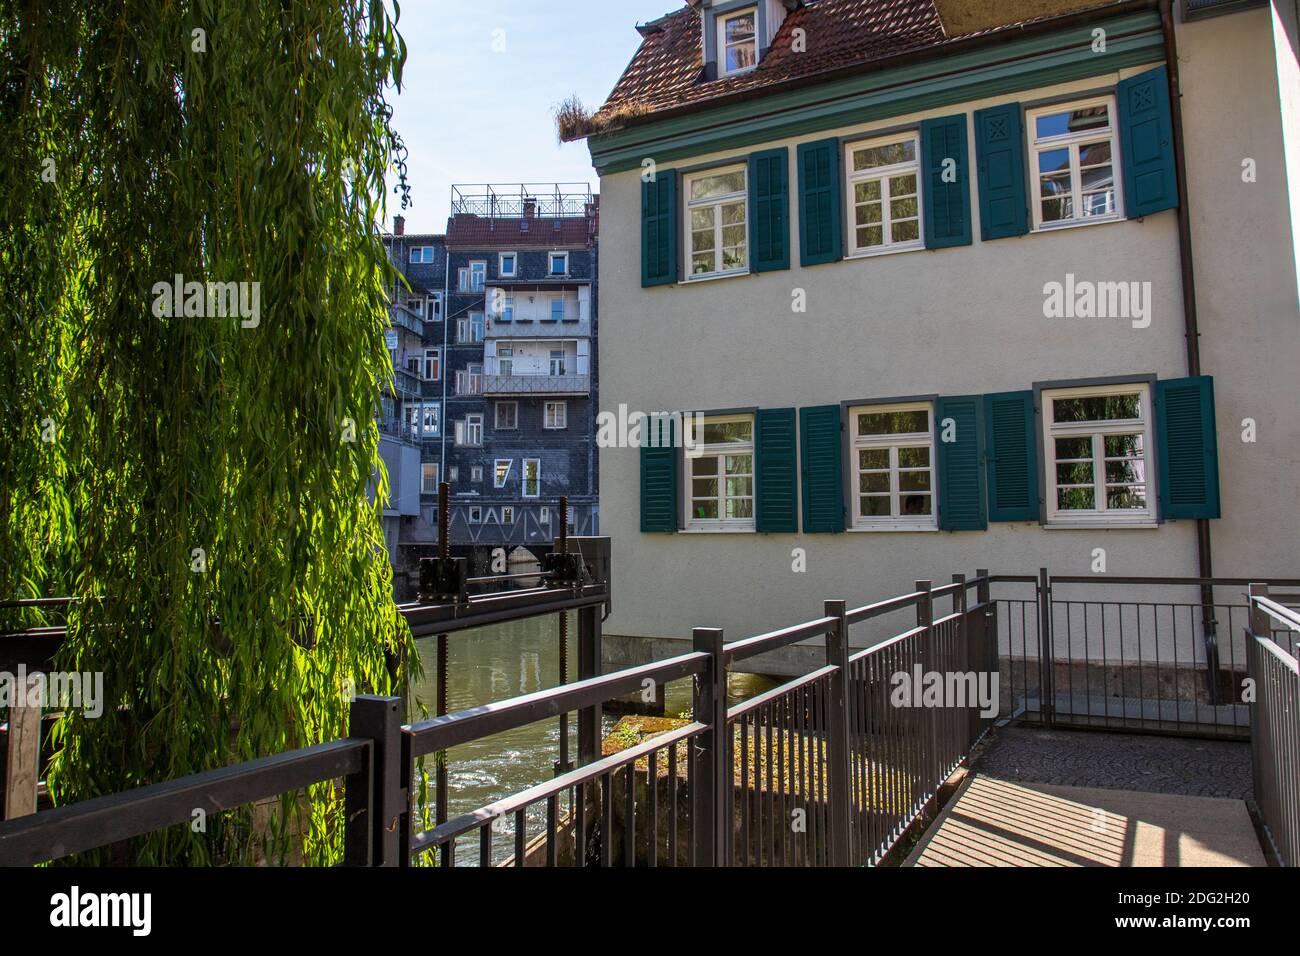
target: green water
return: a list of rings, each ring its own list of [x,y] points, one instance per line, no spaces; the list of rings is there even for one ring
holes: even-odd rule
[[[557,616],[552,615],[448,635],[448,708],[454,711],[542,690],[559,685],[559,628]],[[449,819],[551,779],[559,756],[559,720],[552,719],[454,747],[448,754]],[[414,695],[433,713],[436,699],[436,637],[416,640],[425,672],[424,678],[413,686]],[[666,716],[675,716],[691,708],[691,681],[682,679],[666,687]],[[494,853],[498,862],[510,854],[513,843],[513,821],[502,821],[494,830]],[[771,686],[763,678],[732,680],[729,694],[734,702]],[[576,615],[569,615],[569,680],[577,679]],[[544,827],[545,801],[530,807],[528,834],[533,837]],[[467,863],[477,859],[477,842],[465,839],[459,844],[458,863]],[[570,759],[577,757],[576,720],[570,717]],[[605,716],[604,727],[606,733],[613,727],[617,717]]]

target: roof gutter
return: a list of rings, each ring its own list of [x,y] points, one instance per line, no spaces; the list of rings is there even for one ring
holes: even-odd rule
[[[761,86],[718,97],[628,117],[620,126],[590,134],[597,137],[603,133],[647,125],[663,120],[694,114],[767,96],[775,92],[785,92],[849,77],[935,59],[951,53],[962,53],[1002,43],[1013,33],[1028,35],[1051,32],[1093,22],[1100,13],[1108,17],[1158,9],[1169,0],[1127,0],[1127,2],[1104,5],[1060,17],[1041,19],[1015,28],[1002,28],[948,41],[937,46],[927,46],[885,58],[790,79],[777,84]]]
[[[1190,210],[1190,193],[1188,187],[1178,54],[1171,0],[1158,0],[1165,45],[1165,55],[1169,86],[1176,182],[1179,196],[1177,213],[1187,372],[1190,377],[1202,374]],[[1201,585],[1207,688],[1210,703],[1217,703],[1219,659],[1213,585]],[[1205,579],[1213,578],[1213,561],[1210,525],[1208,519],[1196,519],[1198,576]]]

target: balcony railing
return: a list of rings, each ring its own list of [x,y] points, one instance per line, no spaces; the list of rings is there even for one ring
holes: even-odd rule
[[[405,369],[399,368],[395,370],[395,383],[398,394],[405,394],[418,397],[421,393],[420,378]]]
[[[515,395],[587,395],[590,391],[590,374],[544,375],[537,375],[484,375],[482,381],[482,393],[486,396]]]
[[[424,336],[424,326],[422,318],[403,306],[394,305],[389,308],[390,321],[394,328],[400,328],[408,330],[417,336]]]

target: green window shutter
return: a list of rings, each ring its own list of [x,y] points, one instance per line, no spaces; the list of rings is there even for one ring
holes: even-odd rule
[[[780,148],[751,154],[749,158],[749,170],[750,262],[751,270],[757,272],[788,269],[790,265],[788,212],[789,208],[789,170],[788,149]]]
[[[795,408],[781,409],[762,409],[757,412],[755,422],[756,529],[760,532],[781,533],[796,533],[798,529],[797,498],[798,474]]]
[[[1173,144],[1173,132],[1167,69],[1162,67],[1121,81],[1118,86],[1119,127],[1122,169],[1127,217],[1131,219],[1178,207],[1178,195]]]
[[[800,408],[801,463],[803,499],[803,530],[808,533],[831,533],[844,531],[844,495],[843,491],[841,410],[838,405]]]
[[[1212,377],[1199,377],[1157,381],[1155,387],[1159,480],[1163,516],[1167,518],[1220,518],[1220,501],[1215,414]]]
[[[937,458],[939,495],[939,527],[944,530],[984,530],[987,526],[985,507],[983,454],[982,397],[978,396],[941,397],[936,403]]]
[[[658,170],[653,181],[642,181],[642,287],[676,283],[677,279],[677,174],[675,170]]]
[[[966,114],[927,120],[922,123],[920,134],[921,139],[925,244],[928,249],[968,245],[972,243],[969,186],[969,171]],[[953,182],[944,181],[949,159],[955,162]]]
[[[643,423],[642,445],[640,449],[641,532],[673,532],[677,530],[679,521],[678,449],[674,447],[675,430],[671,421],[664,422],[646,418]]]
[[[988,520],[993,521],[1039,521],[1038,473],[1033,394],[1030,390],[986,395],[984,399],[988,496]]]
[[[1026,234],[1029,229],[1025,166],[1025,147],[1020,103],[1009,103],[975,112],[975,132],[982,240],[989,240]]]
[[[840,260],[842,255],[840,147],[838,139],[833,138],[815,142],[800,144],[797,148],[797,166],[798,170],[800,259],[801,265],[807,266]]]

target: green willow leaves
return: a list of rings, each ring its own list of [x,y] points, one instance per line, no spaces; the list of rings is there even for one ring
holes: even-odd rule
[[[104,672],[108,711],[97,721],[71,711],[60,723],[50,783],[56,802],[65,803],[338,737],[346,732],[347,692],[397,692],[417,657],[394,605],[377,499],[386,495],[375,420],[380,391],[391,387],[385,290],[396,281],[379,239],[386,175],[399,145],[386,92],[399,82],[406,48],[396,29],[396,4],[358,0],[65,0],[56,4],[0,0],[0,302],[5,332],[0,350],[0,598],[72,593],[86,600],[73,611],[59,669]],[[325,864],[340,853],[335,788],[326,784],[284,805],[167,832],[115,851],[111,858],[147,862],[235,862],[292,857]],[[187,282],[258,284],[258,318],[157,315],[154,286]]]

